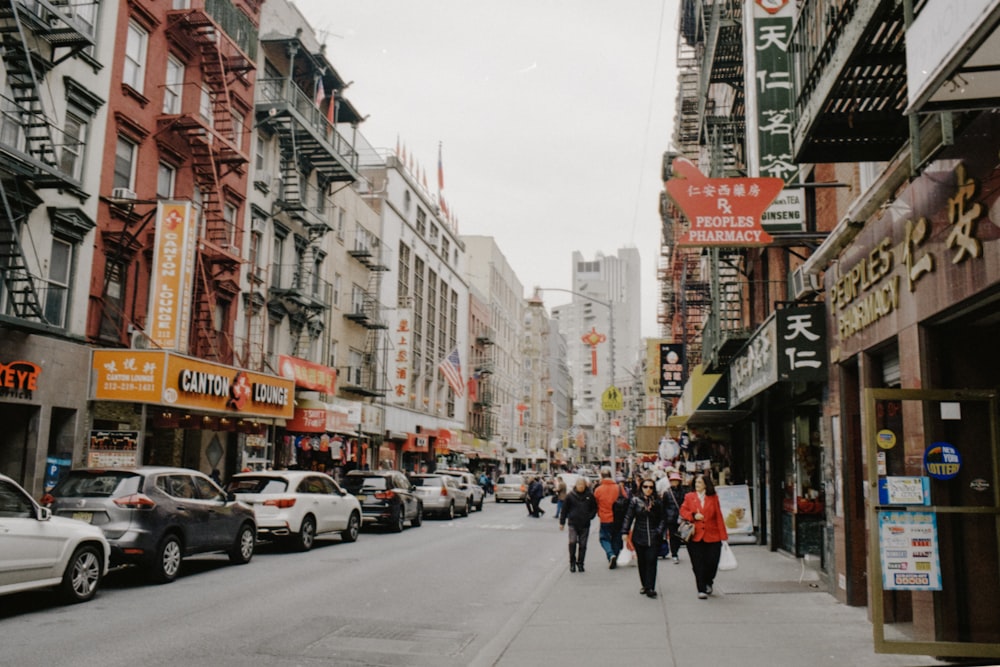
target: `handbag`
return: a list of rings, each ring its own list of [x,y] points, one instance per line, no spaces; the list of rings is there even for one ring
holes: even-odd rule
[[[695,530],[695,524],[685,519],[681,518],[679,521],[676,531],[677,536],[683,541],[686,542],[692,537]]]
[[[737,569],[738,565],[734,554],[727,541],[723,541],[720,556],[718,568],[721,571],[728,571]]]

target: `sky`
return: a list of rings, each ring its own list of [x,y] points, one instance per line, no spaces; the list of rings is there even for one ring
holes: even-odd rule
[[[374,147],[393,151],[398,142],[426,174],[431,191],[436,190],[438,151],[441,146],[445,201],[458,222],[460,234],[493,236],[529,295],[535,286],[570,289],[573,250],[592,260],[599,253],[614,255],[620,247],[639,247],[642,260],[642,335],[656,336],[656,265],[659,248],[660,165],[662,153],[670,147],[676,91],[676,3],[672,0],[396,0],[293,0],[327,47],[325,54],[344,80],[355,82],[343,93],[366,119],[360,132]],[[548,308],[570,301],[570,295],[554,292],[542,295]]]

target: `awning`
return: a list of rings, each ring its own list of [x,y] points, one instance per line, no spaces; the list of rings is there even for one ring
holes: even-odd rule
[[[667,428],[680,429],[690,426],[701,426],[731,424],[744,418],[749,412],[745,410],[729,410],[729,390],[728,373],[717,374],[704,372],[699,364],[694,370],[686,383],[681,403],[686,407],[686,413],[674,415],[667,418]]]

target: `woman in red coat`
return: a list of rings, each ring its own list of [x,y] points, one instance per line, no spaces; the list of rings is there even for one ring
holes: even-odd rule
[[[695,530],[687,544],[689,556],[696,581],[699,599],[706,599],[711,593],[719,562],[722,542],[729,539],[718,497],[711,479],[706,476],[699,475],[694,481],[694,490],[686,495],[680,510],[681,517],[695,524]]]

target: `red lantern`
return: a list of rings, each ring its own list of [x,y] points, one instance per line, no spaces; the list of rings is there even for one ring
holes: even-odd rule
[[[607,339],[605,335],[597,332],[593,326],[591,330],[582,336],[581,339],[584,344],[590,346],[592,357],[592,375],[597,375],[597,354],[596,349],[598,344],[605,342]]]

